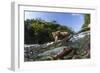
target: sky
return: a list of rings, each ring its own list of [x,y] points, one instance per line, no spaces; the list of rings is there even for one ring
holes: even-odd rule
[[[25,20],[30,19],[31,19],[35,18],[33,19],[40,18],[43,20],[51,22],[49,21],[55,21],[60,24],[63,25],[64,25],[72,29],[76,32],[78,32],[81,28],[81,27],[84,23],[84,14],[80,13],[66,13],[62,12],[64,13],[58,12],[45,12],[31,11],[25,11],[25,19],[24,17]]]

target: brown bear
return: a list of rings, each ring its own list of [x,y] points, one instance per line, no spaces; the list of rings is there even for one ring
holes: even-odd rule
[[[56,43],[58,40],[61,40],[67,37],[68,37],[69,33],[65,31],[61,32],[62,31],[54,31],[56,32],[52,32],[53,37]]]

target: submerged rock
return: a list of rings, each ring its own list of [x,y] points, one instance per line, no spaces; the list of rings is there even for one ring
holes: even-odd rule
[[[51,50],[46,51],[38,55],[39,56],[51,56],[56,55],[62,52],[64,48],[67,48],[67,46],[61,46],[63,47],[58,47]]]

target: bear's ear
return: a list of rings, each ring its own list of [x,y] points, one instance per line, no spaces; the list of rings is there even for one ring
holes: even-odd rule
[[[60,31],[56,31],[55,34],[58,35],[61,33]]]
[[[50,33],[53,35],[54,33],[55,32]]]
[[[52,32],[53,38],[55,36],[55,32]]]
[[[60,33],[60,31],[56,31],[56,33]]]

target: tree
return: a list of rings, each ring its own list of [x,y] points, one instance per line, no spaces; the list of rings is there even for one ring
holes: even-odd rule
[[[82,28],[87,27],[90,23],[90,14],[84,14],[84,23],[82,27]]]
[[[59,24],[55,21],[48,22],[39,18],[35,19],[31,19],[25,20],[24,24],[25,26],[24,31],[25,29],[25,36],[24,34],[25,38],[24,41],[25,39],[25,44],[41,44],[46,43],[54,40],[53,39],[53,38],[51,33],[58,30],[61,31],[66,31],[72,34],[73,33],[75,32],[71,30],[73,29],[70,29],[69,27]]]

